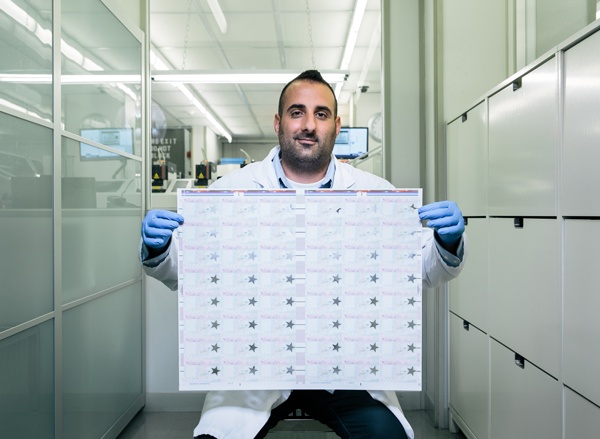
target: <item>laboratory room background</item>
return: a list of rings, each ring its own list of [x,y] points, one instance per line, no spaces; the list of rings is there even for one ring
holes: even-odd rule
[[[390,362],[409,361],[382,379],[370,368],[372,394],[397,397],[414,437],[482,438],[595,438],[600,430],[599,335],[600,296],[591,275],[600,256],[600,202],[598,173],[600,134],[600,2],[593,0],[421,0],[126,0],[0,0],[0,240],[2,248],[0,310],[0,438],[145,438],[163,426],[162,437],[193,437],[199,417],[210,409],[213,377],[191,390],[185,388],[184,372],[205,373],[199,365],[184,366],[180,352],[186,310],[180,294],[144,272],[140,252],[142,223],[148,211],[178,212],[178,195],[200,193],[220,179],[261,163],[279,142],[276,113],[282,88],[302,71],[319,70],[335,97],[340,121],[332,155],[339,168],[367,174],[403,191],[398,199],[418,194],[421,205],[447,200],[455,202],[464,225],[464,266],[458,277],[430,288],[425,279],[404,283],[414,294],[388,308],[417,316],[397,319],[411,340],[390,350]],[[336,437],[329,428],[305,413],[289,413],[267,437]],[[247,390],[272,389],[274,380],[253,381],[250,365],[234,375]],[[335,389],[333,365],[319,389]],[[294,203],[310,206],[309,190],[295,194]],[[380,359],[388,352],[372,340],[364,353],[376,348]],[[413,216],[424,236],[435,228]],[[355,372],[340,386],[350,388],[362,372]],[[369,269],[386,258],[382,251],[381,258],[357,266]],[[293,387],[300,389],[304,375],[295,371]],[[177,230],[191,231],[197,214]],[[375,304],[388,300],[382,291]],[[217,311],[209,300],[205,312]]]

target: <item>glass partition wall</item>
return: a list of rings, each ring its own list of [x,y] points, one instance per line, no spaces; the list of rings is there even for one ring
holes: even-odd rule
[[[137,253],[144,198],[142,153],[145,142],[143,60],[143,36],[139,30],[125,24],[99,0],[1,0],[0,5],[0,107],[0,289],[0,424],[3,438],[113,438],[143,405],[143,313],[142,278]]]

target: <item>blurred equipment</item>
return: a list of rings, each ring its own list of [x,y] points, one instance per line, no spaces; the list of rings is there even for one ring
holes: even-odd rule
[[[152,193],[164,193],[167,189],[169,182],[177,181],[177,167],[174,163],[166,162],[166,164],[152,164]]]
[[[162,165],[154,164],[152,166],[152,192],[164,192],[164,181],[167,180],[166,171],[166,167]]]
[[[246,164],[246,159],[242,158],[227,157],[221,157],[220,162],[216,167],[216,179],[222,177],[228,173],[236,170],[245,166]]]
[[[210,162],[206,162],[204,163],[195,165],[195,175],[196,177],[195,182],[195,186],[207,186],[211,183],[214,167],[215,169],[214,163]]]

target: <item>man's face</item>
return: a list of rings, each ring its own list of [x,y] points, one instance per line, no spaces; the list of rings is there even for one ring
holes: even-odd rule
[[[324,84],[303,80],[292,83],[284,93],[282,116],[275,115],[274,128],[278,134],[284,166],[300,174],[311,174],[322,171],[328,166],[336,138],[341,126],[340,117],[334,115],[335,101],[331,90]]]

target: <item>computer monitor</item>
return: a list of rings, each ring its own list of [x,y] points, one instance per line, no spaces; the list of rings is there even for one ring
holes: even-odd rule
[[[335,141],[333,152],[336,157],[340,159],[353,159],[362,155],[368,152],[368,127],[342,127]]]
[[[101,128],[99,129],[80,129],[81,136],[102,144],[129,154],[133,154],[133,128]],[[120,155],[80,142],[80,156],[81,160],[108,160],[121,158]]]

